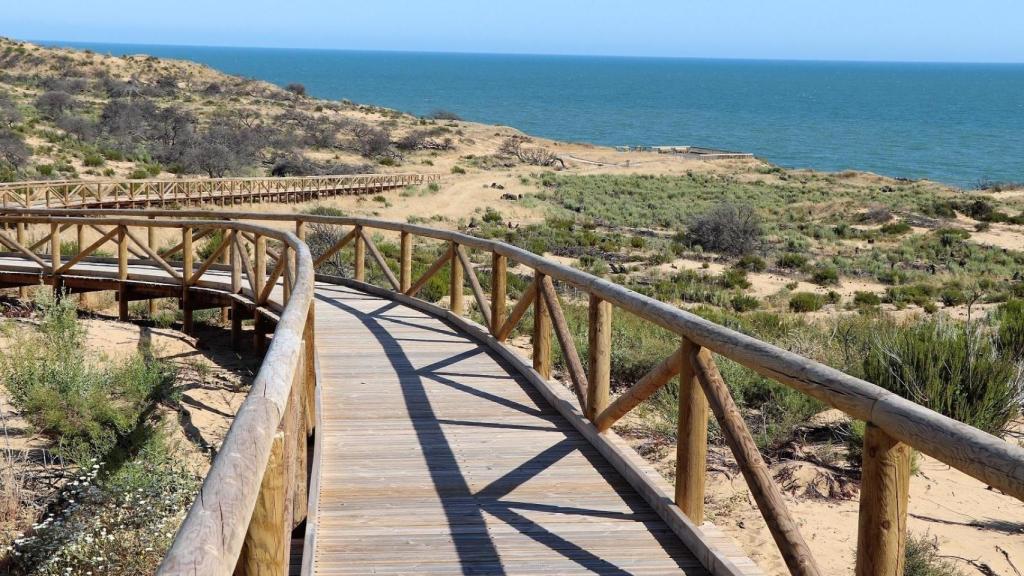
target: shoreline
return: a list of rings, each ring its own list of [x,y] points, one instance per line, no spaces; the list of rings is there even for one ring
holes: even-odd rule
[[[988,144],[964,142],[930,126],[928,107],[908,94],[895,112],[879,115],[874,108],[883,104],[854,92],[859,99],[835,119],[815,114],[816,108],[836,104],[813,83],[789,87],[810,92],[772,110],[764,110],[757,99],[746,103],[742,113],[719,108],[709,96],[744,94],[751,86],[740,77],[787,73],[789,62],[736,60],[735,66],[754,66],[725,72],[734,84],[709,93],[668,82],[654,85],[648,90],[675,90],[672,97],[625,91],[627,75],[617,82],[594,83],[592,75],[581,78],[592,90],[604,90],[602,103],[593,98],[574,101],[569,87],[544,76],[561,71],[523,63],[505,71],[517,74],[515,83],[488,75],[480,80],[486,88],[472,87],[463,77],[480,72],[459,59],[470,57],[463,54],[405,52],[343,52],[353,57],[324,62],[298,62],[310,69],[297,73],[289,49],[266,48],[272,55],[262,58],[237,59],[247,48],[60,42],[56,45],[86,46],[95,51],[111,46],[113,55],[148,51],[160,57],[195,61],[226,73],[257,78],[281,86],[294,81],[304,82],[312,93],[334,102],[342,98],[420,115],[435,109],[451,109],[470,121],[497,126],[515,126],[525,133],[547,139],[612,147],[626,143],[649,145],[675,141],[751,153],[785,169],[837,172],[848,170],[930,181],[965,190],[983,181],[1007,181],[1019,178],[1014,132],[1009,127],[995,129]],[[813,62],[814,66],[836,66],[842,77],[878,66],[904,66],[900,63]],[[367,70],[386,70],[384,58],[391,58],[402,72],[384,72],[373,77],[351,77]],[[983,127],[996,120],[992,110],[980,107],[976,124]],[[657,77],[681,72],[656,67],[643,72]],[[785,88],[781,79],[767,88],[766,98]],[[987,150],[1005,150],[1002,161]],[[540,91],[548,95],[543,99],[525,96]],[[1011,67],[1008,81],[1016,83],[1015,69]],[[428,69],[414,72],[406,70],[409,66]],[[608,72],[624,72],[609,64]],[[897,136],[905,130],[916,136]],[[675,93],[686,102],[676,103]],[[893,125],[883,129],[877,123]],[[602,66],[600,57],[593,66]]]

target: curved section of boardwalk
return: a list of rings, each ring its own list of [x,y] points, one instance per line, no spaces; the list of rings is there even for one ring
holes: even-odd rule
[[[345,287],[319,283],[316,296],[317,342],[321,371],[322,448],[318,499],[314,565],[315,574],[706,574],[704,569],[660,518],[590,444],[524,380],[489,349],[436,318],[419,311]]]
[[[358,573],[455,574],[677,573],[758,574],[756,567],[710,524],[695,525],[703,516],[708,408],[714,415],[788,568],[795,574],[821,574],[714,361],[718,354],[867,423],[858,527],[858,575],[896,573],[904,544],[911,446],[1013,497],[1024,500],[1024,449],[927,409],[882,388],[609,282],[501,242],[404,223],[341,216],[231,212],[230,220],[211,220],[209,211],[7,209],[0,235],[0,287],[52,286],[60,292],[114,291],[121,320],[129,319],[129,301],[173,297],[182,305],[182,331],[190,332],[196,310],[219,308],[230,313],[232,342],[240,346],[243,321],[252,320],[253,347],[266,351],[260,370],[158,572],[170,576],[284,573],[289,561],[304,574]],[[608,427],[680,374],[676,486],[671,486]],[[613,309],[676,334],[681,346],[609,404]],[[589,366],[585,367],[562,308],[559,285],[573,298],[586,297]],[[531,309],[533,368],[502,343]],[[351,245],[353,278],[314,277],[318,263]],[[302,237],[310,224],[333,228],[339,239],[314,261]],[[447,310],[415,296],[443,268],[449,269]],[[575,395],[548,379],[555,336]],[[510,264],[534,276],[508,312]],[[430,244],[434,263],[413,281],[414,248]],[[219,230],[223,240],[199,264],[194,242]],[[464,319],[466,280],[487,328]],[[191,201],[216,204],[225,181],[202,186]],[[153,232],[160,227],[181,235],[180,244],[158,250]],[[385,255],[374,240],[378,232],[398,239],[398,255]],[[152,189],[140,200],[131,184],[129,202],[162,202],[168,196]],[[60,195],[61,203],[92,200],[80,187]],[[366,284],[368,259],[390,287]],[[291,202],[303,195],[275,188],[267,198]],[[490,256],[490,294],[484,290],[478,270]],[[315,447],[312,479],[303,465],[311,437]],[[20,196],[19,205],[34,205],[36,192]],[[295,234],[255,222],[285,223]],[[61,234],[74,227],[77,243]],[[103,191],[90,197],[111,200]]]

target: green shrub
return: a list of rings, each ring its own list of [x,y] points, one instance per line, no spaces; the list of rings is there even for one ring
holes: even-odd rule
[[[1024,359],[1024,300],[1013,299],[1001,304],[991,318],[997,322],[996,332],[997,336],[997,342],[1000,353],[1017,361]]]
[[[806,265],[808,260],[805,255],[797,253],[788,252],[780,255],[775,263],[781,268],[794,269],[799,269]]]
[[[466,170],[458,165],[454,165],[451,169],[451,173],[454,174],[466,174]]]
[[[146,179],[150,177],[149,171],[144,168],[136,168],[130,173],[129,178],[132,179]]]
[[[205,262],[220,246],[224,241],[225,238],[223,229],[216,229],[205,237],[203,242],[196,251],[196,254],[201,261]]]
[[[960,286],[952,285],[948,285],[943,287],[939,294],[939,298],[945,306],[955,306],[963,304],[967,302],[967,297],[964,291]]]
[[[881,298],[873,292],[867,291],[855,291],[853,303],[859,306],[877,306],[881,304]]]
[[[789,308],[794,312],[801,313],[817,311],[821,309],[825,303],[825,298],[819,294],[808,292],[799,292],[791,295],[789,302]]]
[[[765,261],[762,257],[755,255],[746,255],[737,262],[735,266],[738,268],[751,272],[761,272],[765,270],[767,266]]]
[[[936,288],[932,285],[921,283],[916,284],[887,287],[886,294],[886,298],[889,302],[897,305],[904,306],[911,303],[923,307],[927,304],[934,302]]]
[[[19,334],[0,361],[0,372],[15,404],[39,430],[57,440],[60,453],[79,463],[92,456],[103,455],[113,448],[118,438],[132,430],[145,407],[168,394],[173,380],[173,373],[167,365],[154,361],[140,352],[118,363],[99,364],[91,359],[85,347],[85,332],[78,322],[74,301],[69,298],[54,300],[46,290],[40,300],[41,319],[38,331]]]
[[[437,182],[430,182],[427,187],[430,192],[435,193],[440,191],[441,187],[439,183]]]
[[[834,265],[828,264],[818,264],[812,272],[812,282],[821,286],[825,286],[838,284],[839,279],[838,270]]]
[[[745,312],[755,310],[760,307],[760,302],[756,297],[747,295],[740,294],[735,296],[734,296],[730,303],[733,310],[737,312]]]
[[[880,228],[880,233],[888,235],[899,235],[904,234],[912,230],[912,227],[908,224],[904,222],[892,222],[884,224]]]
[[[83,165],[90,167],[99,167],[105,165],[105,159],[103,155],[97,152],[93,152],[86,154],[83,160]]]
[[[738,268],[729,268],[722,272],[719,279],[723,287],[728,288],[741,288],[745,289],[750,287],[750,283],[747,279],[747,274],[746,270]]]
[[[322,216],[334,216],[338,217],[345,216],[345,212],[340,209],[334,207],[319,205],[315,206],[315,207],[304,210],[304,213],[311,215]]]
[[[864,360],[864,375],[869,381],[940,413],[990,433],[1000,435],[1005,432],[1007,426],[1020,412],[1021,377],[1013,361],[999,354],[990,336],[973,326],[960,324],[939,318],[927,320],[907,326],[879,327],[876,342]]]
[[[487,207],[482,217],[483,221],[490,224],[500,224],[503,222],[503,218],[500,212],[491,207]]]
[[[908,533],[905,547],[903,576],[962,576],[962,572],[951,562],[943,558],[939,552],[937,539],[930,539],[926,536],[916,536]]]
[[[932,234],[938,239],[941,246],[946,247],[951,247],[956,245],[969,238],[970,236],[970,232],[959,228],[940,228],[933,231]]]
[[[51,164],[45,164],[43,165],[37,165],[36,170],[40,175],[48,177],[53,175],[55,172],[55,167]]]

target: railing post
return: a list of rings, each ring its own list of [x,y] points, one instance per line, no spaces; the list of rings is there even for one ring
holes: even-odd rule
[[[903,574],[911,456],[910,447],[897,441],[873,424],[867,422],[865,430],[863,454],[856,569],[855,576],[886,576]]]
[[[233,295],[239,294],[241,290],[241,272],[242,268],[241,257],[248,257],[239,250],[235,235],[238,232],[231,232],[231,242],[229,246],[229,252],[231,271],[231,290]],[[237,351],[241,345],[242,313],[242,307],[239,303],[236,298],[232,298],[230,306],[231,325],[230,336],[231,347]]]
[[[282,304],[286,305],[291,298],[292,286],[289,275],[291,270],[294,265],[296,255],[289,245],[285,244],[282,248],[279,256],[284,259],[283,269],[280,277],[283,290],[283,297]],[[270,300],[270,293],[268,292],[267,300]]]
[[[254,240],[254,280],[255,292],[253,296],[254,301],[258,299],[264,288],[266,279],[266,237],[256,233]],[[263,323],[264,323],[263,316],[257,308],[254,312],[254,345],[258,353],[263,351],[266,344],[266,340]]]
[[[151,226],[147,228],[147,244],[150,249],[156,250],[156,227]],[[147,302],[149,316],[152,318],[156,315],[157,309],[157,301],[154,299],[149,299]],[[151,216],[150,215],[149,220],[155,220],[155,217]]]
[[[461,316],[464,312],[464,299],[463,295],[464,283],[464,271],[458,256],[458,245],[452,242],[452,247],[450,265],[450,310],[455,314]]]
[[[532,343],[533,353],[533,368],[545,379],[549,379],[551,375],[552,361],[552,324],[549,312],[545,304],[543,293],[543,283],[544,275],[535,271],[535,280],[534,317]]]
[[[262,481],[254,510],[246,534],[236,573],[245,576],[265,575],[284,576],[288,570],[288,547],[291,530],[288,520],[287,508],[292,504],[288,501],[286,472],[285,449],[286,440],[284,431],[278,431],[274,437],[266,469]]]
[[[231,263],[231,254],[230,250],[233,244],[229,229],[222,229],[222,242],[228,243],[227,249],[223,250],[221,256],[221,264],[230,267]],[[221,309],[221,323],[226,324],[230,321],[230,308],[222,306]]]
[[[193,306],[191,300],[189,285],[190,285],[193,273],[193,228],[186,227],[182,229],[182,291],[181,295],[183,318],[183,333],[190,335],[193,333]]]
[[[698,526],[703,522],[704,512],[704,500],[707,464],[708,403],[690,360],[696,345],[687,338],[683,338],[680,354],[680,375],[678,395],[677,448],[675,497],[675,504]]]
[[[50,224],[51,231],[50,240],[51,262],[52,268],[51,273],[56,273],[56,271],[61,265],[61,233],[59,224]]]
[[[24,222],[18,222],[16,225],[16,239],[19,245],[25,246],[26,238],[26,226]],[[19,286],[19,298],[23,300],[28,298],[28,286]]]
[[[119,281],[118,290],[118,301],[119,321],[128,321],[128,288],[127,284],[128,274],[128,239],[126,226],[119,226],[118,239],[118,277]]]
[[[400,234],[400,290],[404,293],[410,289],[412,280],[412,234],[403,230]]]
[[[365,260],[366,248],[365,241],[362,236],[362,226],[356,226],[354,240],[355,244],[354,251],[354,276],[356,281],[365,282]]]
[[[50,239],[52,287],[54,295],[59,298],[61,295],[61,282],[57,271],[61,265],[61,235],[60,224],[51,224],[51,235]]]
[[[611,330],[612,326],[612,304],[591,294],[589,303],[588,326],[588,382],[586,416],[593,422],[596,418],[608,405],[610,392]]]
[[[507,296],[507,257],[492,251],[491,286],[491,332],[496,335],[500,328],[506,316]]]
[[[822,573],[801,534],[798,525],[785,505],[781,490],[775,484],[771,473],[751,435],[745,421],[715,363],[708,349],[697,346],[689,347],[690,352],[688,360],[707,398],[749,489],[791,574],[795,576],[817,576]]]
[[[312,437],[316,424],[316,353],[315,330],[315,298],[310,304],[307,315],[303,338],[304,348],[304,357],[303,364],[304,372],[306,427],[307,436]]]

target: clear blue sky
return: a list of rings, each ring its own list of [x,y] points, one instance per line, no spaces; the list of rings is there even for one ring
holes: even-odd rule
[[[996,62],[1024,62],[1024,0],[617,0],[508,0],[485,2],[470,0],[379,0],[375,1],[283,0],[182,0],[160,2],[104,0],[6,1],[1,9],[0,34],[21,39],[135,43],[391,50],[753,58]]]

